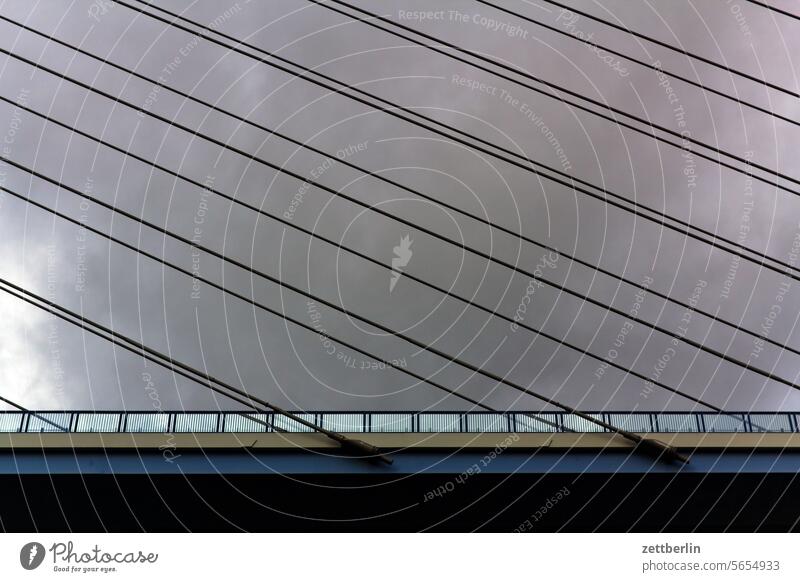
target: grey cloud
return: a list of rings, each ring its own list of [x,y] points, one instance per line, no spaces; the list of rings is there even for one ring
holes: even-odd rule
[[[116,6],[95,23],[86,13],[91,2],[76,2],[58,9],[16,1],[4,3],[2,13],[155,78],[178,57],[165,82],[332,153],[365,142],[348,160],[440,198],[639,282],[651,277],[653,287],[685,302],[703,280],[697,306],[758,332],[777,300],[783,279],[742,261],[727,292],[731,256],[494,159],[468,151],[425,131],[203,41]],[[570,173],[736,240],[750,199],[746,243],[786,260],[798,228],[795,197],[661,144],[477,70],[313,6],[286,2],[224,4],[168,2],[164,5],[209,23],[236,5],[219,29],[309,66],[561,169],[566,158]],[[18,116],[21,125],[8,156],[78,188],[183,235],[192,237],[201,211],[201,243],[312,292],[424,340],[539,391],[586,408],[690,408],[691,403],[658,390],[643,395],[642,382],[611,368],[598,375],[598,362],[432,292],[406,278],[389,294],[389,271],[365,263],[196,188],[6,105],[0,109],[0,132]],[[81,245],[78,229],[7,198],[2,205],[4,276],[14,280],[24,272],[35,291],[48,291],[46,252],[52,252],[56,300],[193,364],[279,404],[321,409],[461,408],[465,405],[392,370],[361,370],[362,357],[340,346],[330,355],[320,338],[204,285],[193,300],[192,281],[92,235]],[[17,400],[34,407],[150,408],[156,400],[165,407],[202,408],[231,406],[196,387],[62,323],[57,325],[59,356],[54,360],[49,319],[4,302],[2,307],[15,324],[4,330],[3,342],[21,363],[14,373],[3,367]],[[183,174],[281,216],[289,208],[302,183],[57,79],[10,59],[3,62],[3,95],[13,99],[26,87],[30,106]],[[292,213],[292,220],[390,265],[393,247],[407,234],[415,241],[407,271],[513,316],[526,292],[528,278],[511,272],[312,187]],[[524,23],[528,38],[510,37],[475,22],[407,23],[677,130],[674,108],[654,72],[629,64],[630,76],[620,77],[584,45]],[[791,86],[798,40],[788,23],[775,24],[764,11],[742,6],[753,34],[745,39],[733,15],[698,7],[714,37],[687,4],[657,6],[584,2],[582,7],[673,43],[672,32],[688,49],[766,76]],[[316,155],[133,79],[3,24],[2,46],[110,92],[309,178],[326,162]],[[91,204],[85,209],[75,197],[8,167],[5,184],[129,241],[201,274],[307,323],[313,321],[306,300],[205,254],[193,259],[192,251]],[[693,136],[797,177],[797,129],[672,80]],[[532,271],[544,251],[423,201],[335,162],[322,172],[319,182]],[[791,390],[682,344],[659,373],[663,382],[728,408],[793,408],[798,400]],[[496,407],[536,408],[538,402],[381,334],[365,333],[340,313],[316,305],[328,332],[453,386]],[[625,321],[546,287],[534,295],[524,321],[606,357]],[[643,45],[582,18],[579,26],[598,40],[716,87],[733,88],[743,97],[797,118],[798,104],[700,64],[695,71],[668,51]],[[555,281],[626,311],[636,302],[636,290],[561,258],[547,274]],[[670,340],[635,323],[614,361],[650,376],[671,347]],[[694,313],[686,336],[746,360],[754,342]],[[795,345],[798,293],[793,283],[768,331],[771,338]],[[640,317],[676,331],[686,313],[650,295],[641,303]],[[766,347],[755,363],[789,378],[797,376],[797,357]],[[430,7],[429,3],[361,3],[382,15]],[[464,2],[442,2],[435,9],[513,19]],[[453,83],[454,75],[506,90],[510,100]],[[513,9],[562,27],[559,15],[522,3]],[[75,290],[79,264],[86,277],[85,289]]]

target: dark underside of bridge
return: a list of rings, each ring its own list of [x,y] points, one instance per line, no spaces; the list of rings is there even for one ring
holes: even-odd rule
[[[0,476],[2,528],[8,531],[414,531],[589,531],[786,531],[798,529],[800,482],[793,474],[708,474],[704,475],[636,474],[560,474],[543,475],[474,474],[462,484],[441,488],[457,475],[414,475],[401,478],[367,474],[282,476],[278,475],[52,475]]]

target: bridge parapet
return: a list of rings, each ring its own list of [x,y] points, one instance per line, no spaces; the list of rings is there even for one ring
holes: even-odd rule
[[[53,432],[86,433],[294,433],[312,432],[309,428],[277,413],[185,411],[158,412],[146,411],[38,411],[26,412],[0,411],[0,433],[34,433]],[[557,412],[511,412],[504,414],[488,412],[367,412],[320,411],[295,413],[303,418],[330,430],[347,433],[603,433],[605,429],[574,415]],[[800,412],[729,412],[724,414],[697,412],[589,412],[592,416],[618,427],[639,433],[800,433]]]

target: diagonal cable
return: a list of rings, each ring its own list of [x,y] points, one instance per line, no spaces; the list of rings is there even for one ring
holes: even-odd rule
[[[612,123],[653,139],[769,185],[800,197],[800,191],[781,185],[777,178],[800,185],[800,180],[779,171],[706,143],[693,137],[689,133],[673,130],[621,109],[535,76],[518,67],[505,64],[482,54],[459,46],[367,10],[352,5],[342,0],[306,0],[309,2],[345,16],[345,17],[413,43],[417,45],[498,77],[554,100],[596,116]],[[374,21],[380,21],[398,29],[405,30],[441,45],[548,87],[556,93],[549,92],[492,69],[445,51],[433,45],[426,44],[393,29],[380,26]],[[558,93],[563,93],[583,100],[593,105],[642,124],[650,128],[649,132],[613,117],[561,97]],[[367,16],[363,19],[331,6],[330,2],[343,6]],[[775,176],[776,182],[752,173],[751,167]],[[679,138],[682,142],[676,143],[656,134],[655,130]],[[689,143],[709,150],[717,154],[716,158],[692,148]],[[724,156],[745,165],[744,169],[721,160],[718,156]],[[145,0],[135,0],[145,4]]]
[[[759,334],[702,309],[697,307],[692,307],[686,302],[673,298],[666,294],[569,254],[504,226],[496,224],[485,218],[459,208],[416,189],[404,185],[381,174],[363,168],[345,159],[337,158],[337,162],[354,169],[365,175],[372,177],[434,203],[526,242],[558,254],[569,260],[653,295],[687,310],[691,310],[703,316],[740,332],[758,338]],[[74,51],[99,61],[132,76],[164,88],[183,98],[235,119],[240,122],[278,137],[305,149],[330,158],[331,154],[297,140],[237,114],[228,111],[180,90],[168,87],[159,82],[118,64],[102,59],[91,53],[5,17],[0,14],[0,20],[4,20]],[[290,227],[383,267],[389,267],[358,251],[352,250],[278,216],[272,215],[255,206],[240,200],[153,162],[148,161],[105,142],[100,141],[104,146],[112,148],[189,183]],[[800,355],[799,350],[766,336],[765,342],[796,355]],[[747,258],[740,254],[735,254],[741,258]]]
[[[760,257],[760,262],[747,255],[746,260],[778,273],[784,272],[763,261],[771,261],[788,270],[800,270],[797,266],[749,248],[744,244],[720,237],[716,233],[671,216],[651,207],[631,200],[610,190],[537,161],[519,153],[431,118],[355,87],[339,81],[334,78],[211,28],[172,13],[173,21],[140,9],[121,0],[117,0],[118,4],[194,36],[198,36],[221,47],[329,90],[333,94],[340,94],[352,100],[426,130],[481,153],[488,155],[609,205],[714,247],[729,251],[715,241],[720,240],[731,246]],[[296,68],[299,72],[242,50],[240,45]],[[343,92],[348,90],[387,105],[384,109],[359,96]],[[200,28],[199,32],[179,24],[177,18]],[[235,43],[231,46],[207,34],[212,33]],[[538,170],[534,166],[543,168],[565,179],[559,179]],[[449,133],[451,131],[483,145],[477,145]],[[598,190],[600,194],[575,186],[576,183]],[[400,115],[398,111],[411,115],[423,122]],[[684,228],[680,228],[664,221],[671,221]],[[697,233],[711,237],[710,242]],[[338,88],[327,83],[335,83],[343,86]],[[483,146],[492,148],[504,153],[500,154]],[[322,82],[308,75],[321,78],[327,82]],[[447,131],[426,125],[435,125]],[[654,213],[654,217],[646,213]]]

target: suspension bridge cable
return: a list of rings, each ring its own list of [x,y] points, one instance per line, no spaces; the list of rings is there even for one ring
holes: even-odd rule
[[[535,335],[539,335],[551,341],[610,366],[632,376],[722,414],[727,414],[723,409],[694,396],[655,380],[615,362],[611,359],[598,356],[590,351],[563,340],[523,322],[473,302],[404,272],[404,276],[419,283],[473,307],[525,329]],[[62,213],[1,185],[0,190],[9,194],[27,203],[117,244],[125,248],[170,268],[197,281],[201,282],[279,317],[284,317],[280,313],[258,302],[239,293],[231,291],[223,286],[144,250]],[[114,212],[150,228],[150,225],[117,208],[90,198],[86,198]],[[303,328],[320,333],[315,328],[287,316],[283,318]],[[327,337],[349,348],[364,353],[360,348],[331,336]],[[402,371],[407,369],[391,366]],[[377,359],[369,354],[364,354],[373,359]],[[540,418],[535,419],[544,422],[548,422]],[[455,395],[459,394],[445,389]],[[386,363],[385,359],[380,362]],[[478,403],[470,400],[474,404]]]
[[[217,393],[260,412],[265,412],[253,405],[253,401],[258,403],[340,442],[340,435],[319,426],[225,383],[211,376],[148,347],[51,301],[36,295],[0,277],[0,282],[55,309],[79,320],[83,323],[88,322],[105,333],[129,343],[136,349],[131,351],[146,358],[212,390]],[[316,335],[321,333],[314,327],[268,307],[225,287],[99,230],[0,185],[0,189],[32,205],[154,261],[248,303]],[[330,336],[325,336],[337,343],[380,363],[400,371],[418,380],[487,411],[507,416],[509,412],[503,412],[477,400],[381,358],[346,341]],[[523,415],[565,432],[576,432],[529,412],[522,412]],[[276,430],[282,430],[267,422],[247,416],[258,423]],[[38,415],[0,396],[0,399],[33,415]],[[44,421],[67,432],[69,431],[41,416]],[[237,394],[231,394],[211,384],[215,383]],[[85,329],[110,341],[114,341],[90,329]],[[377,449],[365,451],[374,455]],[[235,395],[243,394],[248,400]],[[344,447],[350,447],[353,443],[346,443]],[[200,381],[190,373],[200,376]],[[27,301],[40,308],[34,301]],[[165,362],[154,358],[163,358]],[[175,370],[173,366],[184,371]]]
[[[718,96],[736,103],[737,105],[755,110],[790,124],[800,126],[800,122],[796,120],[739,98],[727,92],[706,86],[700,81],[695,81],[687,77],[663,69],[656,65],[615,50],[598,43],[591,39],[572,34],[566,30],[539,21],[526,15],[519,13],[487,0],[475,0],[476,2],[543,28],[613,55],[691,85]]]
[[[497,225],[480,216],[460,209],[425,193],[360,167],[346,160],[336,159],[340,162],[364,174],[376,178],[422,198],[430,201],[529,243],[559,254],[569,260],[651,294],[685,309],[690,310],[739,332],[759,338],[759,334],[704,310],[691,306],[687,303],[673,298],[666,294],[569,254],[501,225]],[[341,245],[283,218],[269,214],[261,209],[162,166],[98,139],[102,144],[189,183],[290,227],[383,267],[391,268],[369,256]],[[129,69],[101,59],[95,55],[51,37],[0,15],[0,19],[8,21],[66,47],[116,68],[128,74],[159,85],[175,93],[185,99],[190,100],[256,128],[268,132],[297,145],[330,158],[330,154],[272,130],[238,115],[227,111],[179,90],[167,87],[147,77]],[[770,338],[763,338],[765,342],[800,356],[799,350]]]
[[[344,245],[277,215],[273,215],[254,205],[216,189],[145,158],[87,134],[78,129],[53,119],[46,119],[80,135],[156,169],[262,216],[280,223],[305,234],[388,270],[392,270],[392,267],[362,252]],[[752,336],[769,344],[799,356],[800,350],[770,338],[762,338],[760,334],[701,309],[641,284],[620,277],[606,270],[561,252],[550,246],[531,241],[532,243],[605,274],[688,310],[692,311],[735,330]],[[479,307],[470,301],[434,286],[437,290]],[[408,275],[425,286],[432,286],[427,281]],[[546,279],[538,278],[544,282],[550,284]],[[29,171],[27,167],[21,166],[24,171]],[[0,101],[6,100],[1,95]]]
[[[644,440],[640,436],[595,418],[570,406],[526,388],[508,379],[457,358],[452,357],[437,349],[360,315],[351,312],[345,308],[257,270],[252,267],[163,228],[84,194],[63,184],[64,189],[112,210],[123,216],[185,244],[269,281],[279,286],[324,305],[414,345],[422,350],[484,376],[495,382],[508,386],[548,404],[575,415],[618,434],[636,443],[640,443]],[[319,336],[319,331],[312,326],[298,322],[279,312],[257,303],[240,294],[236,296],[241,299],[314,332]],[[662,443],[656,445],[641,443],[648,449],[651,445],[666,451],[670,448]],[[49,181],[56,182],[32,171],[31,174]],[[227,293],[234,293],[221,286],[211,284]],[[393,366],[411,375],[409,370]],[[187,272],[193,279],[198,277],[194,274]],[[352,346],[339,340],[342,345]],[[269,406],[279,412],[284,413],[275,407]],[[219,383],[227,388],[230,385]],[[374,358],[381,361],[385,363],[384,359]],[[418,378],[429,381],[420,376]]]
[[[183,17],[170,13],[174,19],[180,19],[200,28],[199,32],[150,12],[145,11],[120,0],[116,2],[136,12],[193,35],[198,36],[221,47],[329,90],[333,94],[340,94],[352,100],[426,130],[481,153],[488,155],[531,173],[572,189],[597,200],[714,247],[728,251],[716,242],[718,240],[764,259],[759,262],[748,256],[746,260],[779,273],[784,272],[771,265],[767,265],[763,261],[772,261],[784,268],[792,270],[800,270],[794,265],[749,248],[744,244],[720,237],[716,233],[671,216],[650,207],[631,200],[610,190],[537,161],[519,153],[441,122],[350,85],[341,82],[332,77],[293,62],[280,56]],[[300,69],[300,73],[242,50],[239,45]],[[452,135],[448,130],[500,151],[503,155]],[[386,104],[388,108],[379,107],[363,98],[344,92],[345,89]],[[213,33],[236,43],[234,47],[206,34]],[[343,85],[338,88],[308,76],[310,73],[327,81]],[[562,177],[567,181],[556,178],[532,167],[537,166]],[[575,182],[600,191],[602,195],[575,186]],[[399,115],[398,110],[417,118],[422,119],[425,123]],[[713,239],[708,241],[690,230],[694,230]],[[668,220],[684,227],[684,230],[666,222]],[[655,214],[658,219],[648,215],[643,210]],[[438,126],[448,131],[432,127],[426,123]],[[619,200],[622,204],[608,198]]]
[[[603,102],[537,77],[518,67],[512,66],[417,30],[411,27],[350,4],[341,0],[306,0],[311,3],[325,8],[355,21],[413,43],[419,46],[493,75],[567,105],[589,113],[620,126],[646,136],[724,167],[800,197],[800,191],[789,188],[734,165],[722,161],[718,156],[724,156],[743,164],[748,168],[752,167],[786,181],[800,185],[800,180],[758,163],[696,139],[687,133],[667,128],[651,121]],[[375,21],[383,22],[402,30],[406,30],[434,42],[546,86],[556,91],[587,101],[593,105],[647,126],[652,130],[657,130],[681,139],[681,143],[676,143],[658,135],[653,131],[649,132],[587,107],[570,101],[558,95],[538,88],[519,80],[433,46],[425,44],[390,28],[381,27]],[[368,16],[363,19],[331,6],[330,1]],[[689,143],[708,149],[718,155],[717,159],[689,147]],[[135,0],[145,4],[144,0]]]
[[[110,241],[200,282],[204,283],[222,292],[268,312],[297,326],[319,335],[319,331],[312,326],[297,320],[264,305],[240,293],[231,290],[194,272],[179,266],[87,224],[19,193],[5,186],[0,186],[0,191],[5,192],[31,205]],[[432,386],[488,411],[500,414],[507,414],[422,376],[413,373],[388,361],[373,355],[350,343],[331,336],[326,336],[336,342],[369,358],[408,374],[420,381],[431,384]],[[58,184],[64,190],[93,202],[113,212],[147,227],[152,228],[146,221],[140,221],[133,215],[93,197],[83,195],[66,185]],[[543,418],[524,413],[536,420],[559,429],[559,426]],[[717,407],[700,401],[699,402],[718,412],[724,412]]]
[[[86,194],[35,171],[25,169],[30,173],[77,195],[104,207],[142,225],[189,246],[269,281],[283,288],[306,297],[405,341],[423,350],[499,382],[540,399],[545,398],[511,381],[447,354],[422,342],[363,316],[354,313],[341,306],[279,279],[202,245],[197,242],[168,230]],[[724,412],[722,409],[661,383],[649,379],[643,375],[623,367],[612,360],[599,357],[589,351],[578,347],[535,328],[526,326],[527,329],[561,345],[605,363],[641,379],[692,400],[719,412]],[[734,358],[732,362],[756,372],[748,364],[739,363]],[[787,383],[791,386],[800,389],[782,378],[775,376],[773,379]],[[17,167],[25,168],[15,162],[4,160]],[[275,315],[275,312],[257,303],[252,304],[267,309]],[[244,301],[253,301],[240,296]],[[770,372],[759,371],[764,375]]]
[[[794,19],[796,20],[800,20],[800,16],[795,14],[771,5],[766,2],[755,0],[744,0],[754,5],[759,6],[773,12],[775,12]]]
[[[0,395],[0,401],[1,401],[23,412],[35,417],[44,422],[64,432],[69,432],[67,429],[45,417],[38,413],[28,409],[21,405],[5,397]]]
[[[538,280],[559,291],[646,326],[679,341],[733,363],[738,361],[725,354],[682,335],[636,317],[632,317],[619,309],[546,279],[509,262],[455,241],[430,229],[418,225],[408,220],[368,204],[319,182],[307,179],[295,172],[284,168],[217,139],[206,135],[147,110],[98,90],[93,90],[97,93],[169,125],[201,138],[213,144],[314,186],[369,210],[459,248],[463,251],[468,252],[530,278]],[[15,104],[19,108],[32,113],[104,145],[107,143],[75,128],[66,125],[21,104]],[[65,79],[91,90],[90,86],[61,75]],[[40,67],[47,72],[52,74],[51,69]],[[741,362],[741,366],[750,366]],[[2,100],[11,101],[1,96]],[[9,159],[1,158],[10,163]]]
[[[690,309],[710,319],[740,332],[757,337],[759,334],[704,310],[693,307],[686,303],[654,289],[564,252],[560,252],[556,248],[492,222],[478,215],[467,212],[427,194],[360,167],[345,160],[338,161],[365,174],[371,176],[456,212],[529,243],[557,253],[571,261],[637,288],[685,309]],[[292,222],[267,213],[261,209],[186,177],[181,174],[104,141],[89,137],[103,145],[151,166],[239,205],[305,233],[382,266],[387,266],[372,258],[333,242],[312,231],[296,225]],[[330,157],[327,153],[275,132],[257,123],[252,122],[236,114],[226,111],[181,91],[165,87],[183,97],[257,128],[272,133],[282,138],[320,154]],[[800,351],[770,338],[764,338],[765,342],[800,356]],[[106,61],[102,61],[129,74],[150,82],[154,81],[129,69]],[[52,40],[98,60],[98,57],[48,36]],[[61,125],[72,131],[77,131],[72,126]],[[0,95],[0,99],[9,103],[14,103]],[[0,14],[0,19],[8,20]]]
[[[657,290],[615,274],[608,270],[558,250],[552,246],[541,243],[529,237],[516,233],[512,230],[495,224],[481,217],[461,210],[446,203],[440,203],[447,208],[476,220],[552,252],[557,253],[572,261],[644,291],[683,308],[688,309],[735,330],[756,337],[761,335],[739,325],[728,321],[716,315],[683,302]],[[235,198],[181,174],[114,145],[86,134],[75,128],[46,117],[50,121],[130,157],[186,182],[204,189],[227,200],[323,241],[385,268],[389,267],[371,257],[342,245],[282,218],[268,213],[257,207]],[[386,181],[420,197],[439,203],[437,199],[424,193],[385,178]],[[215,107],[176,90],[179,95],[248,123],[244,118]],[[769,338],[763,338],[764,342],[800,356],[800,351],[788,345]],[[380,179],[385,179],[381,176],[347,163],[362,172]],[[0,96],[0,100],[14,104],[10,99]],[[323,155],[327,154],[315,148],[309,148]],[[25,110],[38,115],[38,113],[23,106]],[[132,71],[128,71],[133,75],[142,76]],[[261,129],[258,124],[251,124]]]
[[[89,319],[7,280],[0,276],[0,290],[9,294],[95,335],[126,349],[201,385],[259,412],[266,412],[253,404],[254,402],[313,430],[318,432],[335,441],[344,449],[362,456],[391,464],[393,459],[381,453],[378,448],[363,441],[352,439],[342,434],[325,428],[271,403],[188,365]]]
[[[164,367],[197,383],[196,375],[210,383],[216,384],[245,397],[318,432],[337,442],[344,448],[391,464],[393,459],[380,453],[380,449],[362,441],[353,439],[304,419],[275,405],[269,403],[210,375],[185,364],[126,336],[103,326],[86,317],[73,312],[26,289],[0,277],[0,290],[52,314],[79,327]],[[670,459],[688,463],[688,459],[671,446],[665,443],[633,433],[608,423],[543,395],[524,389],[528,394],[618,435],[634,443],[641,450],[655,453]],[[106,332],[109,336],[104,336],[100,331]],[[260,411],[250,403],[250,407]],[[207,387],[207,383],[199,382]]]
[[[42,117],[46,120],[101,144],[120,153],[157,169],[193,185],[199,187],[234,203],[310,236],[321,240],[385,268],[392,268],[369,256],[330,240],[323,236],[277,216],[272,215],[255,206],[236,198],[215,189],[119,147],[92,136],[78,129],[39,113],[25,106],[17,105],[22,109]],[[737,331],[758,337],[757,333],[727,321],[701,309],[693,308],[689,305],[643,285],[626,280],[600,268],[577,259],[580,263],[660,297],[730,327]],[[765,342],[800,356],[800,351],[792,347],[769,338],[763,338]],[[517,268],[497,259],[489,259],[511,269],[517,270]],[[557,249],[532,241],[533,243],[558,253]],[[555,285],[542,277],[538,279],[549,285]],[[11,100],[0,96],[0,100],[13,104]],[[586,301],[586,296],[580,294],[575,296]],[[525,271],[520,272],[534,278],[534,275]],[[566,289],[560,286],[554,286],[561,291]],[[571,260],[575,260],[571,255],[564,255]],[[414,225],[406,222],[406,225],[414,227]],[[604,304],[599,304],[600,307],[607,308]],[[570,290],[565,292],[575,295]],[[465,250],[473,251],[464,246]],[[458,244],[447,239],[452,244]],[[428,283],[418,280],[424,284]]]
[[[219,140],[192,130],[180,124],[172,122],[163,117],[119,99],[116,101],[132,108],[208,141],[222,148],[227,149],[254,161],[283,172],[291,176],[372,211],[414,229],[489,261],[543,283],[561,292],[565,293],[610,312],[655,330],[677,341],[687,344],[700,350],[760,374],[765,377],[793,386],[790,381],[741,361],[715,349],[706,346],[679,333],[670,331],[658,325],[637,317],[634,317],[615,307],[536,275],[532,272],[479,250],[466,246],[430,229],[417,225],[411,221],[370,205],[337,190],[314,181],[307,180],[295,172],[281,168],[277,165],[257,157]],[[55,120],[17,103],[18,108],[31,112],[49,121]],[[1,159],[13,165],[19,165],[3,156]],[[72,130],[81,135],[89,135],[74,128]],[[89,136],[89,139],[104,143],[96,138]]]
[[[766,377],[794,387],[792,382],[774,374],[751,365],[676,332],[672,332],[658,325],[628,314],[621,310],[585,295],[544,279],[522,269],[516,268],[510,264],[495,258],[496,263],[519,272],[561,291],[627,319],[659,332],[675,341],[685,343],[695,348]],[[301,294],[308,295],[305,291],[282,282],[277,278],[255,270],[251,267],[217,252],[171,232],[164,228],[127,213],[128,217],[148,226],[161,233],[174,238],[210,254],[221,260],[228,262]],[[0,160],[65,189],[70,189],[60,182],[5,157],[0,157]],[[433,233],[427,229],[415,225],[408,221],[404,222],[409,226],[426,233]],[[76,189],[71,189],[75,193],[100,204],[100,200],[80,193]],[[464,250],[480,255],[480,251],[473,250],[463,245],[457,245]],[[483,255],[489,260],[493,260],[488,255]],[[331,303],[331,308],[340,309]],[[448,241],[447,237],[436,237]],[[321,303],[326,301],[318,298]],[[355,318],[360,317],[352,313]]]
[[[693,53],[684,49],[676,47],[670,44],[645,34],[632,30],[625,26],[608,21],[584,11],[566,5],[555,0],[543,0],[543,1],[569,12],[580,15],[605,25],[611,27],[688,57],[694,59],[757,83],[797,98],[800,98],[800,93],[780,86],[746,73],[716,62],[710,59]]]

